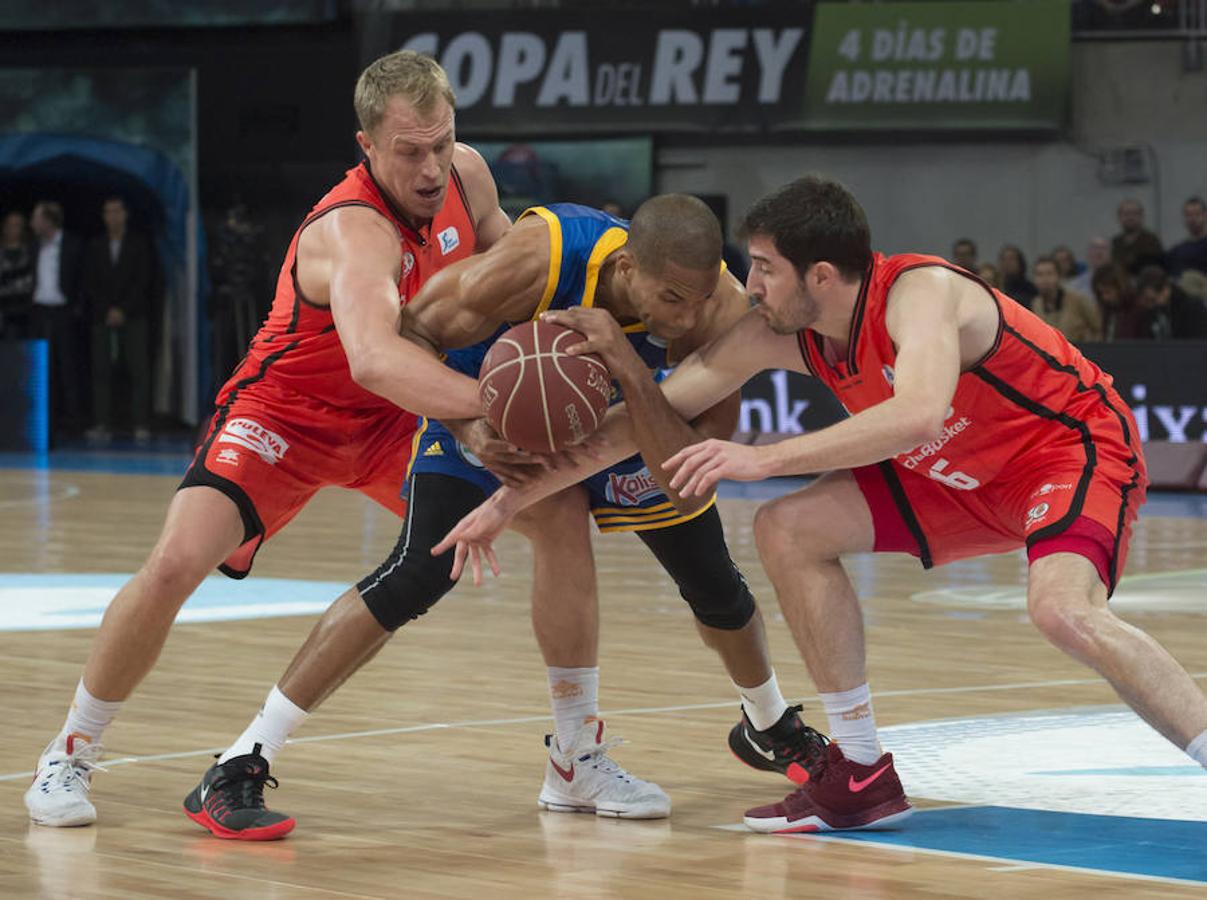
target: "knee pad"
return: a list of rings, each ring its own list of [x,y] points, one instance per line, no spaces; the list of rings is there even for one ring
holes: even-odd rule
[[[424,614],[456,584],[450,577],[454,554],[452,550],[434,558],[429,551],[453,526],[458,520],[485,499],[485,494],[479,487],[461,479],[440,474],[413,474],[409,483],[407,517],[398,542],[388,558],[372,574],[359,582],[357,588],[367,607],[382,627],[391,632],[407,622]]]
[[[729,577],[717,578],[721,573],[714,571],[704,571],[692,578],[677,580],[681,595],[691,608],[698,621],[709,627],[721,630],[738,630],[744,627],[753,616],[756,609],[755,601],[744,578],[733,563],[726,559]]]
[[[439,557],[432,557],[426,546],[419,549],[395,549],[387,560],[372,574],[358,583],[357,588],[367,607],[382,627],[391,632],[424,614],[456,584],[449,577],[452,565],[452,552]]]

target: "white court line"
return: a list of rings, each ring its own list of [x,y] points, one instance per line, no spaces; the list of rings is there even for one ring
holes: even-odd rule
[[[42,495],[3,500],[0,500],[0,508],[31,505],[70,499],[79,495],[81,490],[77,485],[68,484],[53,491],[49,491]]]
[[[339,733],[290,739],[289,744],[312,743],[423,732],[444,729],[502,726],[552,721],[550,714],[500,719],[467,720],[445,723],[434,723],[352,732]],[[958,687],[907,689],[875,692],[875,696],[882,697],[1008,691],[1050,687],[1106,684],[1101,678],[1083,678]],[[724,708],[736,705],[738,700],[728,700],[720,702],[659,707],[646,707],[601,711],[602,718]],[[130,756],[104,760],[105,767],[136,763],[205,756],[221,753],[226,747],[211,747],[202,749],[142,756]],[[34,775],[33,770],[0,775],[0,782],[30,778]],[[799,701],[809,706],[820,702],[815,698],[807,698]],[[1207,678],[1206,673],[1192,673],[1192,678]]]

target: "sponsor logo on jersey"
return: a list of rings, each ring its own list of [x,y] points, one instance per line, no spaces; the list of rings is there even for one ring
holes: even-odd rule
[[[894,387],[894,383],[895,377],[893,368],[886,364],[882,366],[882,371],[885,378],[890,387]]]
[[[227,464],[238,465],[241,459],[240,455],[237,451],[230,449],[223,449],[215,456],[215,462]]]
[[[403,277],[408,276],[414,268],[415,260],[414,254],[407,250],[403,255],[402,266]]]
[[[1046,483],[1034,492],[1031,497],[1045,496],[1055,491],[1062,490],[1069,490],[1073,488],[1073,483],[1056,484],[1052,483]]]
[[[967,416],[963,416],[957,420],[946,424],[938,437],[917,447],[906,453],[898,455],[897,460],[904,468],[912,470],[918,467],[924,461],[940,452],[948,443],[965,430],[972,424],[972,420]]]
[[[253,451],[265,462],[274,465],[283,458],[290,446],[281,436],[249,418],[235,418],[228,422],[218,439],[218,443],[233,443]]]
[[[1032,526],[1042,521],[1047,515],[1051,508],[1047,502],[1041,502],[1028,510],[1024,527],[1029,529]]]
[[[437,234],[442,255],[447,255],[458,247],[460,242],[458,231],[455,226],[450,226]]]
[[[609,473],[608,483],[605,489],[605,495],[609,502],[622,506],[638,506],[646,500],[664,495],[662,490],[650,473],[646,466],[638,471],[628,474]]]
[[[425,456],[441,456],[445,454],[439,441],[436,441],[426,448],[423,454]]]

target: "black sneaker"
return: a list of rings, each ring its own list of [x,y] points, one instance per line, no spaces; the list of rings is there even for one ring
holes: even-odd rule
[[[729,733],[728,741],[730,749],[739,760],[756,769],[781,773],[797,784],[804,784],[819,773],[825,765],[827,737],[805,724],[798,718],[803,706],[795,705],[789,707],[775,724],[763,731],[755,730],[743,710],[741,720]]]
[[[276,789],[279,782],[269,774],[269,764],[259,753],[260,747],[257,743],[252,753],[234,757],[223,763],[216,763],[205,774],[200,783],[184,800],[183,807],[187,816],[220,838],[242,840],[272,840],[281,838],[294,829],[296,822],[294,818],[266,809],[263,793],[265,783]]]

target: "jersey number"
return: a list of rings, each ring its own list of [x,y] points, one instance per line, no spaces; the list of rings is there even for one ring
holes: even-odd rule
[[[952,488],[962,490],[974,490],[980,486],[980,482],[968,474],[957,471],[947,472],[948,461],[940,457],[931,467],[928,472],[930,477]]]

